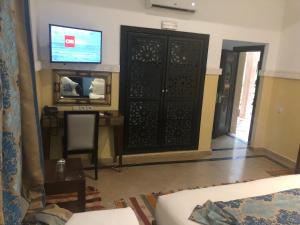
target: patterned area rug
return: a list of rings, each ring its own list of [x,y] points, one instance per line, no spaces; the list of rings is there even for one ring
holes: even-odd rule
[[[168,194],[184,190],[188,189],[180,189],[181,190],[167,192],[165,193],[160,192],[156,193],[144,194],[128,198],[122,199],[121,199],[114,201],[114,204],[116,208],[120,208],[131,207],[134,211],[135,212],[138,219],[140,225],[154,225],[155,223],[155,213],[156,203],[159,196]],[[189,191],[190,190],[201,188],[211,187],[212,186],[224,185],[233,184],[231,183],[224,183],[222,184],[192,188],[188,188]],[[234,183],[239,183],[248,182],[252,180],[245,180],[247,181],[237,182]]]
[[[100,210],[105,208],[101,205],[101,200],[100,193],[96,188],[89,186],[87,187],[86,188],[86,211]],[[62,194],[46,196],[46,204],[57,204],[61,203],[72,202],[77,201],[77,193],[70,193],[68,194]]]
[[[151,225],[155,224],[154,215],[155,213],[156,203],[159,196],[168,194],[187,189],[179,189],[180,190],[166,192],[164,193],[160,192],[156,192],[147,194],[143,194],[127,198],[121,199],[114,201],[115,208],[120,208],[131,207],[135,212],[139,221],[140,225]],[[88,186],[86,189],[86,211],[101,210],[106,208],[101,204],[101,200],[100,193],[96,188]],[[47,204],[55,204],[59,203],[72,202],[77,200],[77,193],[72,193],[68,194],[63,194],[47,196],[46,201]],[[209,186],[200,187],[188,188],[190,190],[201,188],[211,187]],[[216,185],[210,185],[213,186],[233,184],[231,183],[224,183]],[[252,181],[247,179],[246,181],[236,182],[234,183],[242,183]],[[285,173],[280,175],[286,175]]]
[[[139,221],[139,225],[151,225],[154,220],[154,213],[158,196],[163,195],[159,193],[153,193],[151,194],[141,195],[133,197],[131,197],[127,199],[121,199],[114,202],[116,208],[121,208],[130,207],[134,210]]]

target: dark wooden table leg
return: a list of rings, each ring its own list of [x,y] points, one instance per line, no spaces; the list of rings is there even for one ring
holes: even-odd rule
[[[123,164],[123,150],[124,146],[123,142],[124,144],[123,131],[124,127],[123,126],[119,126],[118,133],[119,131],[118,137],[119,135],[119,167],[122,168]]]
[[[81,212],[85,212],[86,208],[86,196],[85,189],[86,183],[85,185],[85,180],[83,181],[79,184],[78,195],[78,201],[80,209]]]
[[[118,155],[119,159],[119,165],[118,165],[120,170],[121,170],[123,162],[122,160],[123,152],[123,126],[114,126],[113,130],[114,134],[114,149],[115,153],[114,158],[114,162],[116,162],[116,158]]]
[[[116,163],[117,162],[117,158],[119,155],[118,139],[118,135],[117,128],[116,126],[113,126],[113,134],[114,146],[114,150],[113,163]]]
[[[51,135],[51,130],[50,128],[42,127],[42,138],[44,153],[44,159],[47,160],[50,158],[50,151]]]

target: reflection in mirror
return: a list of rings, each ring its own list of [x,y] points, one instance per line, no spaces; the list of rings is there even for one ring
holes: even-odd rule
[[[60,95],[63,97],[77,97],[95,99],[104,99],[105,97],[105,90],[106,86],[105,81],[103,78],[81,77],[71,77],[63,76],[61,77],[60,86]]]
[[[96,78],[92,80],[91,81],[89,91],[89,98],[94,99],[103,99],[105,94],[105,80],[100,78]]]
[[[77,103],[106,104],[110,104],[111,75],[110,73],[96,72],[74,71],[55,71],[56,75],[56,89],[60,90],[55,90],[56,94],[56,103]]]

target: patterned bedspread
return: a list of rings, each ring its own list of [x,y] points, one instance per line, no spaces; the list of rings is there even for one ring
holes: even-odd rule
[[[215,205],[229,213],[235,217],[238,222],[237,224],[246,225],[280,225],[278,224],[291,225],[300,224],[300,189],[294,189],[286,191],[268,195],[244,199],[236,200],[225,202],[215,202]]]

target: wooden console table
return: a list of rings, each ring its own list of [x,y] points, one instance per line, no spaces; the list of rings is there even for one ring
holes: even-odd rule
[[[122,165],[123,147],[123,130],[124,118],[122,114],[118,111],[99,111],[100,114],[99,119],[99,127],[107,126],[113,128],[114,144],[114,164],[117,160],[117,156],[119,157],[119,161],[118,165],[121,169]],[[42,132],[42,136],[44,151],[44,159],[50,159],[50,146],[52,133],[53,129],[63,128],[63,123],[64,111],[59,111],[54,115],[47,115],[44,113],[42,113],[41,122]]]

